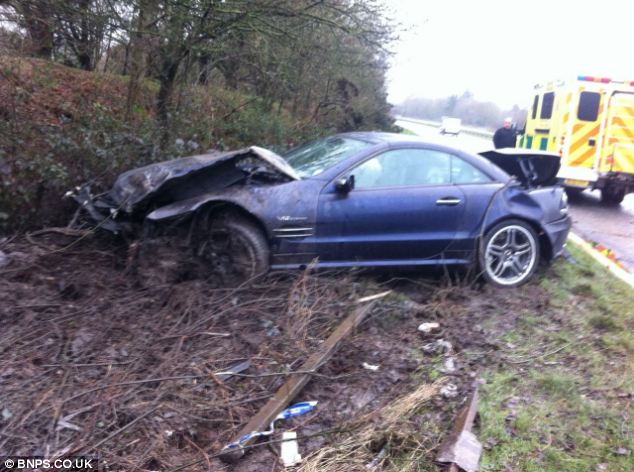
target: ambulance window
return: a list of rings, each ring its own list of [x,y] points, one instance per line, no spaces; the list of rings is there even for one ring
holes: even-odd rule
[[[600,99],[600,94],[595,92],[581,92],[580,97],[578,111],[577,115],[579,120],[586,121],[596,121],[598,115]]]
[[[542,102],[542,106],[540,116],[541,119],[550,119],[552,115],[554,100],[554,92],[550,92],[544,94]]]
[[[532,119],[535,119],[537,115],[538,104],[539,100],[539,95],[535,95],[532,110]]]

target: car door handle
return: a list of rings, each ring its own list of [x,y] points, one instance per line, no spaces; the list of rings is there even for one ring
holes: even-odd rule
[[[459,198],[451,197],[445,197],[438,199],[436,202],[437,205],[452,206],[458,205],[461,201]]]

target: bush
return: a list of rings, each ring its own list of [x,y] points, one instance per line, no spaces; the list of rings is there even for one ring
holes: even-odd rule
[[[123,108],[126,90],[125,78],[80,71],[42,61],[21,59],[7,64],[0,73],[9,79],[0,85],[0,116],[7,118],[0,122],[0,231],[35,228],[50,225],[63,225],[68,221],[75,206],[71,201],[63,201],[62,197],[70,188],[89,181],[95,191],[106,191],[119,173],[151,162],[204,152],[210,148],[224,150],[256,144],[279,151],[325,132],[318,125],[294,120],[287,111],[266,103],[260,98],[211,87],[192,86],[185,90],[170,117],[170,125],[167,131],[160,128],[153,112],[154,83],[147,83],[141,105],[134,108],[132,117],[126,121]]]

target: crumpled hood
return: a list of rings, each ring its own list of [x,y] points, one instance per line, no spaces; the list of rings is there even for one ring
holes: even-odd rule
[[[525,185],[532,187],[553,185],[557,183],[556,177],[560,167],[560,158],[558,155],[542,151],[538,151],[515,148],[504,148],[478,153],[510,175],[514,176]]]
[[[228,152],[213,152],[206,154],[192,156],[151,164],[147,166],[127,171],[117,178],[110,192],[110,196],[123,212],[131,213],[136,208],[156,195],[169,192],[170,187],[185,186],[195,187],[200,183],[196,180],[204,180],[208,186],[221,188],[230,185],[243,176],[234,165],[239,159],[251,157],[261,160],[286,177],[295,180],[301,179],[288,163],[281,157],[271,151],[255,146]],[[216,168],[219,175],[214,175]]]

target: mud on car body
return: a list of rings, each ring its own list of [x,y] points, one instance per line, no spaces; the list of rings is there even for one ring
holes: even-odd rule
[[[491,151],[477,155],[410,136],[371,132],[334,135],[289,151],[283,158],[258,146],[230,152],[200,155],[155,164],[123,173],[108,193],[93,197],[88,187],[80,187],[74,195],[83,210],[101,228],[149,243],[176,248],[183,260],[190,261],[188,271],[201,272],[211,269],[241,280],[271,269],[299,268],[311,263],[318,267],[358,267],[446,265],[477,265],[487,281],[500,286],[518,286],[531,278],[540,260],[549,261],[562,252],[570,226],[565,193],[555,184],[559,163],[557,155],[523,150]]]

